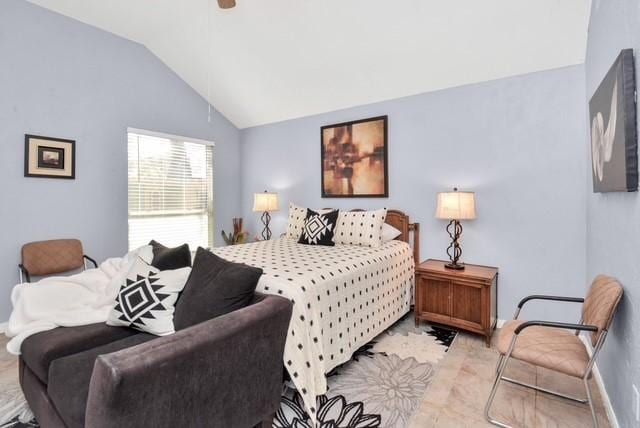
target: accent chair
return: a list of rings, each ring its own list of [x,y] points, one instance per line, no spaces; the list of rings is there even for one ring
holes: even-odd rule
[[[485,417],[488,422],[501,427],[508,427],[508,425],[493,418],[490,414],[491,407],[501,381],[505,381],[573,401],[589,404],[594,427],[599,427],[588,381],[592,375],[592,370],[598,354],[604,343],[618,305],[623,295],[623,288],[617,280],[609,276],[599,275],[593,281],[586,298],[534,295],[526,297],[519,302],[513,320],[506,322],[500,332],[497,345],[500,355],[496,370],[497,374],[485,408]],[[511,358],[542,367],[583,380],[587,398],[574,397],[504,376],[505,369]],[[541,300],[582,303],[582,316],[580,322],[576,324],[547,321],[523,321],[518,319],[522,307],[531,300]],[[590,353],[586,345],[579,336],[581,332],[586,332],[593,348]]]
[[[84,254],[83,246],[80,240],[76,239],[58,239],[32,242],[23,245],[21,252],[22,260],[19,266],[20,282],[23,283],[23,275],[29,283],[31,280],[31,275],[38,276],[44,276],[69,272],[81,268],[86,268],[86,261],[90,262],[96,267],[98,266],[96,261],[92,258]]]

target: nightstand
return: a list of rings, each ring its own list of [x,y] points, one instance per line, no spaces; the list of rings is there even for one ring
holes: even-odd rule
[[[446,261],[430,259],[416,266],[415,321],[417,326],[421,320],[445,325],[472,332],[485,336],[486,346],[490,346],[492,332],[496,327],[497,313],[498,268],[487,266],[466,264],[464,270],[453,270],[445,268]]]

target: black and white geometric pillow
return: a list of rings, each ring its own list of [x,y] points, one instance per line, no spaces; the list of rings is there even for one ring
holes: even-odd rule
[[[173,334],[175,330],[173,320],[176,301],[186,282],[191,271],[190,267],[173,270],[159,271],[139,258],[134,263],[121,286],[116,298],[116,302],[108,317],[107,324],[114,326],[125,326],[134,328],[141,331],[160,336]]]
[[[387,208],[372,211],[349,212],[341,211],[339,217],[335,231],[334,240],[335,244],[352,245],[356,245],[377,248],[381,246],[383,242],[382,235],[383,227],[385,223]]]
[[[338,210],[331,211],[324,213],[318,213],[310,209],[307,209],[307,213],[298,243],[310,245],[315,245],[334,246],[333,238],[337,220],[339,214]]]
[[[307,213],[307,208],[298,206],[293,203],[289,203],[289,214],[288,219],[286,236],[292,239],[299,240],[302,233]],[[322,214],[328,213],[332,211],[331,209],[314,209],[317,213]]]

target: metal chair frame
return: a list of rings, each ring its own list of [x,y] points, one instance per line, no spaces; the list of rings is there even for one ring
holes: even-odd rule
[[[511,428],[510,426],[491,417],[490,410],[501,381],[505,381],[565,399],[589,405],[594,428],[598,428],[598,423],[595,411],[592,395],[588,381],[592,374],[593,366],[607,335],[607,329],[601,331],[585,371],[581,379],[584,385],[586,393],[586,398],[574,397],[504,376],[504,373],[520,333],[527,328],[533,326],[542,326],[552,328],[575,330],[576,337],[583,331],[598,332],[598,327],[591,325],[585,325],[582,318],[578,324],[543,321],[528,321],[523,323],[516,328],[506,354],[500,355],[496,368],[496,377],[484,410],[486,420],[494,425],[505,428]],[[527,296],[520,301],[512,320],[517,320],[521,310],[525,303],[531,300],[548,300],[579,303],[584,303],[584,298],[539,295]]]
[[[22,263],[21,262],[18,266],[20,280],[20,284],[24,284],[24,278],[26,278],[27,282],[31,282],[31,276],[27,269],[26,269]],[[87,268],[87,261],[91,262],[94,266],[96,269],[98,266],[97,261],[87,255],[83,255],[83,259],[84,269],[85,271]]]

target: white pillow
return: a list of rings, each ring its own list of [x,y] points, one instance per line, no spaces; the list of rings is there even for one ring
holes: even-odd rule
[[[382,235],[383,228],[386,216],[386,208],[373,211],[349,212],[341,211],[339,215],[335,233],[334,234],[334,242],[337,244],[366,246],[376,248],[381,246],[383,242]]]
[[[305,220],[307,213],[307,208],[298,206],[296,204],[289,202],[289,212],[286,236],[293,239],[298,240],[302,233],[304,226]],[[331,209],[311,209],[319,214],[325,214],[333,210]]]
[[[110,313],[106,323],[112,326],[121,326],[132,327],[141,331],[160,336],[173,334],[175,330],[173,320],[176,302],[180,293],[184,287],[191,271],[190,267],[173,270],[160,271],[139,258],[134,261],[118,293],[115,304]]]
[[[383,225],[382,234],[382,239],[383,243],[385,243],[393,240],[402,234],[402,232],[401,231],[385,222]]]
[[[304,225],[304,221],[306,217],[307,208],[297,206],[293,203],[289,203],[289,214],[286,235],[288,237],[297,240],[300,238]]]

